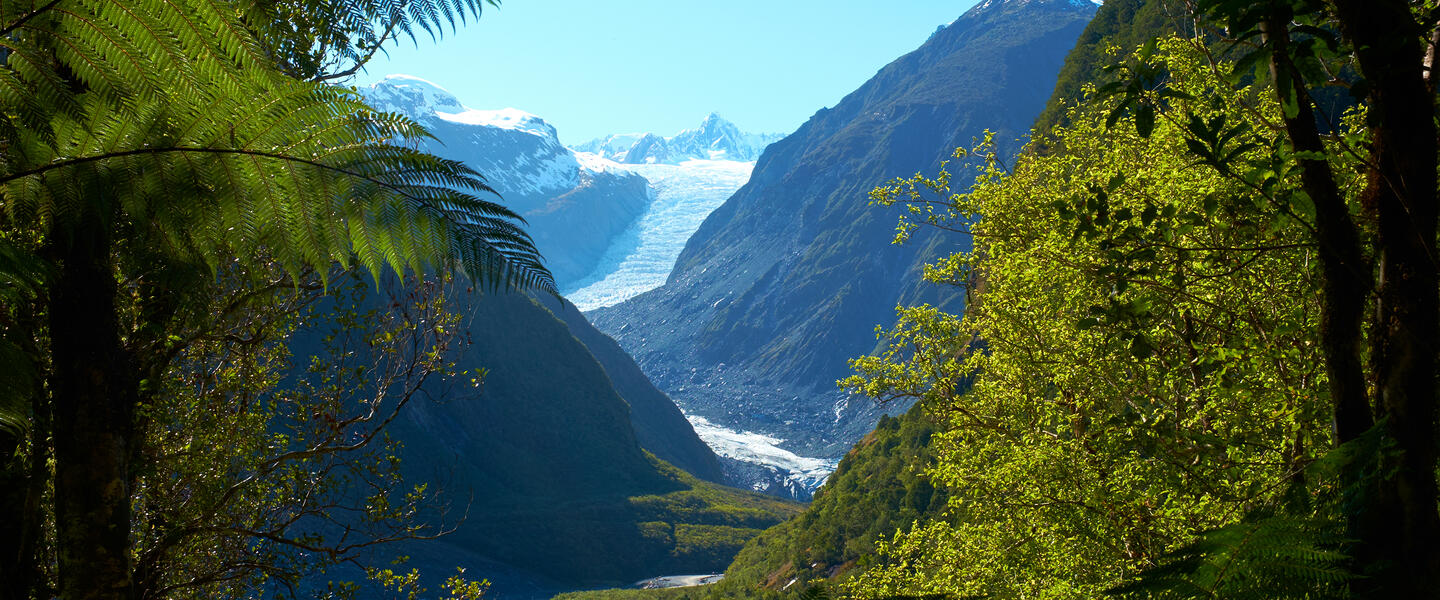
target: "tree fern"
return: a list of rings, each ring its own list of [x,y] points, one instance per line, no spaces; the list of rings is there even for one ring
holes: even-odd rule
[[[143,379],[160,372],[171,353],[164,328],[175,315],[181,290],[144,281],[124,297],[116,279],[127,263],[148,262],[147,273],[217,272],[221,261],[273,260],[293,274],[357,262],[373,274],[457,267],[483,284],[555,288],[517,214],[479,195],[492,192],[479,174],[461,164],[421,153],[406,144],[428,134],[405,117],[373,111],[352,92],[297,78],[323,79],[314,57],[344,56],[354,48],[327,49],[328,36],[350,36],[370,22],[388,23],[386,33],[426,31],[461,14],[478,14],[478,1],[346,2],[335,8],[352,21],[306,23],[298,12],[291,23],[273,22],[253,4],[208,0],[34,0],[0,3],[0,234],[20,234],[37,242],[23,250],[47,263],[43,300],[50,348],[45,387],[53,405],[54,489],[60,596],[67,598],[125,598],[134,584],[129,549],[131,460],[138,460],[135,421],[149,391]],[[289,49],[261,44],[250,32],[290,27]],[[0,427],[19,421],[21,404],[0,397]],[[4,261],[0,278],[18,279],[23,261]],[[141,304],[136,324],[119,323],[128,303]]]
[[[307,79],[334,80],[354,74],[387,43],[403,38],[416,43],[422,35],[435,39],[449,25],[479,17],[485,4],[499,7],[499,0],[381,0],[299,1],[251,0],[240,4],[246,21],[258,25],[257,32],[268,54],[288,73]]]
[[[346,264],[352,253],[368,269],[418,270],[457,259],[471,275],[486,281],[550,288],[554,285],[514,212],[475,195],[491,191],[479,175],[462,164],[421,153],[401,144],[428,134],[403,116],[373,112],[351,91],[296,80],[264,68],[266,57],[222,3],[204,0],[164,1],[75,0],[0,16],[9,32],[0,42],[10,53],[0,76],[0,104],[7,118],[0,181],[6,219],[14,226],[49,228],[88,206],[98,189],[116,198],[119,218],[145,224],[184,260],[215,263],[217,247],[230,247],[245,256],[263,246],[291,269],[308,266],[324,271],[333,259]]]

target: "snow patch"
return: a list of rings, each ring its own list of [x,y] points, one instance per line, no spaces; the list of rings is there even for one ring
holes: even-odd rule
[[[513,108],[507,108],[495,110],[480,110],[461,107],[465,110],[454,112],[436,111],[436,115],[443,120],[462,124],[494,127],[515,130],[553,139],[558,139],[555,128],[536,115]]]

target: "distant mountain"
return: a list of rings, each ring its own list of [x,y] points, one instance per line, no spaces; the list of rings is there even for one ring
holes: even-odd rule
[[[663,138],[651,133],[618,134],[590,141],[573,147],[575,151],[592,153],[615,162],[629,164],[677,164],[691,159],[714,160],[729,160],[747,162],[756,160],[767,145],[783,137],[783,134],[758,134],[741,132],[734,124],[711,112],[697,128],[684,130],[673,136]]]
[[[892,62],[833,108],[820,110],[796,132],[770,145],[761,155],[748,183],[707,218],[687,243],[665,285],[620,304],[588,313],[594,323],[628,350],[656,384],[690,413],[732,429],[763,433],[786,441],[782,447],[807,456],[837,457],[874,426],[882,411],[867,400],[852,401],[833,384],[848,373],[847,359],[876,349],[873,327],[893,322],[895,306],[924,301],[959,310],[963,299],[920,280],[923,263],[967,247],[970,241],[958,234],[921,230],[906,246],[891,245],[898,212],[869,206],[866,192],[892,178],[933,172],[955,147],[971,145],[987,129],[995,132],[1003,154],[1013,154],[1052,92],[1061,63],[1096,9],[1091,2],[1070,0],[988,0],[933,35],[920,48]]]
[[[378,109],[405,114],[424,125],[438,140],[424,143],[424,149],[447,158],[459,160],[481,172],[502,197],[502,203],[521,214],[528,222],[527,229],[546,258],[546,263],[562,287],[592,272],[615,237],[632,224],[651,202],[645,178],[599,161],[578,156],[560,143],[555,128],[537,116],[516,109],[478,110],[469,108],[440,86],[409,75],[390,75],[362,91],[367,101]]]

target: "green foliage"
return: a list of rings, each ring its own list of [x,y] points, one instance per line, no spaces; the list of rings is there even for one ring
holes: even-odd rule
[[[414,569],[400,574],[391,569],[367,569],[367,578],[380,584],[385,591],[385,596],[407,600],[417,600],[421,598],[434,598],[438,600],[481,600],[489,586],[488,580],[473,580],[465,578],[465,568],[457,568],[457,573],[447,578],[441,585],[442,595],[436,596],[427,595],[428,589],[422,586],[419,571]]]
[[[313,279],[298,289],[283,285],[244,291],[234,296],[213,294],[212,320],[202,330],[176,332],[187,339],[161,383],[162,393],[141,412],[144,461],[132,496],[136,586],[145,597],[243,598],[295,589],[303,578],[318,579],[331,567],[356,560],[362,551],[392,541],[435,536],[449,528],[440,490],[407,482],[401,476],[401,446],[385,434],[386,425],[428,384],[461,376],[453,368],[458,317],[448,311],[452,289],[440,282],[417,282],[387,299],[382,312],[366,299],[370,285],[354,274],[341,278],[327,296]],[[292,356],[290,347],[298,335],[324,339],[314,356]]]
[[[1125,53],[1138,48],[1151,39],[1184,32],[1187,28],[1180,3],[1163,0],[1111,0],[1101,5],[1067,58],[1043,113],[1037,118],[1034,127],[1038,139],[1055,127],[1067,124],[1067,111],[1083,98],[1085,86],[1107,84],[1105,68],[1113,62],[1112,48],[1118,48]]]
[[[344,547],[393,525],[408,537],[421,492],[398,492],[398,467],[379,459],[366,463],[324,462],[320,457],[368,446],[379,430],[360,431],[378,414],[346,421],[354,406],[335,407],[330,425],[308,418],[277,439],[292,403],[224,403],[258,395],[273,382],[273,322],[230,335],[257,345],[241,353],[210,337],[244,319],[275,318],[266,308],[245,304],[253,293],[269,298],[278,289],[326,288],[334,264],[366,270],[371,276],[459,270],[487,286],[555,287],[516,214],[481,196],[491,191],[473,169],[413,150],[412,143],[427,134],[415,122],[369,109],[354,92],[313,82],[333,59],[358,63],[396,33],[411,35],[479,11],[479,1],[431,0],[402,3],[233,3],[220,1],[80,0],[0,3],[0,279],[14,284],[0,299],[0,355],[25,354],[0,401],[0,421],[6,454],[26,423],[29,466],[4,465],[7,483],[17,474],[33,492],[20,499],[27,528],[34,531],[56,499],[57,547],[64,596],[139,591],[164,596],[182,589],[237,590],[345,558]],[[53,571],[33,543],[11,554],[8,538],[5,554],[25,571]],[[338,552],[315,532],[327,526],[353,534]],[[361,526],[337,524],[330,517],[358,504]],[[410,361],[420,372],[437,368],[438,350]],[[295,392],[340,403],[334,386]],[[193,369],[193,379],[171,389],[173,369]],[[94,330],[74,326],[74,312],[98,317]],[[38,596],[51,596],[41,575],[29,584]],[[363,498],[343,483],[373,485]],[[52,473],[47,444],[55,447]]]
[[[238,4],[245,23],[254,32],[266,55],[272,58],[281,70],[296,77],[323,81],[343,78],[356,73],[385,45],[402,37],[418,43],[420,33],[427,34],[432,40],[438,37],[448,24],[453,29],[457,21],[463,22],[470,18],[479,18],[484,4],[499,7],[499,0],[412,0],[402,2],[381,2],[374,0],[318,1],[273,0],[247,0]]]
[[[403,143],[426,134],[415,122],[369,110],[352,91],[291,79],[269,68],[270,62],[227,4],[197,0],[192,2],[85,2],[73,7],[7,5],[0,14],[7,56],[0,77],[0,108],[7,117],[0,134],[7,151],[0,173],[6,227],[38,228],[59,237],[90,211],[176,260],[216,268],[222,257],[269,255],[293,272],[306,265],[324,274],[332,261],[357,262],[376,274],[381,268],[421,270],[458,259],[474,277],[527,285],[553,286],[513,212],[471,193],[490,191],[478,174],[461,164],[417,152]]]
[[[961,318],[925,306],[903,309],[883,355],[859,359],[848,387],[878,397],[916,397],[949,417],[934,446],[939,460],[928,475],[950,493],[948,520],[931,520],[878,546],[879,564],[845,586],[849,595],[865,598],[940,593],[1049,598],[1091,598],[1158,564],[1190,565],[1173,548],[1208,552],[1205,564],[1234,564],[1249,575],[1210,578],[1219,589],[1256,590],[1284,574],[1283,562],[1312,583],[1331,585],[1326,554],[1308,554],[1296,526],[1331,522],[1302,513],[1240,524],[1243,516],[1289,505],[1294,494],[1314,499],[1334,480],[1305,481],[1304,468],[1331,446],[1328,390],[1319,348],[1320,276],[1303,206],[1296,204],[1299,174],[1293,169],[1253,169],[1256,179],[1234,178],[1195,163],[1195,145],[1237,164],[1270,165],[1285,151],[1267,124],[1282,111],[1261,89],[1236,89],[1201,42],[1173,39],[1145,48],[1132,59],[1131,76],[1072,110],[1043,153],[1027,152],[1010,171],[983,147],[974,186],[964,193],[951,193],[949,173],[897,182],[875,191],[878,202],[911,207],[902,228],[931,224],[970,232],[976,250],[942,259],[926,271],[929,280],[968,286],[975,298]],[[1354,195],[1364,182],[1350,180],[1343,189]]]
[[[1270,516],[1251,519],[1202,532],[1196,540],[1169,553],[1138,579],[1108,591],[1113,596],[1143,600],[1175,598],[1280,599],[1313,599],[1345,596],[1337,585],[1351,579],[1345,564],[1349,557],[1340,550],[1342,538],[1335,520]]]

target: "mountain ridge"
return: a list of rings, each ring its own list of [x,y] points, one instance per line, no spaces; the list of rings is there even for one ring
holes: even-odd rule
[[[683,130],[670,137],[662,137],[653,133],[634,133],[616,134],[588,141],[571,147],[575,151],[592,153],[603,158],[626,164],[678,164],[690,159],[711,160],[730,160],[748,162],[756,160],[767,145],[781,138],[783,134],[742,132],[738,127],[715,112],[711,112],[697,128]]]

